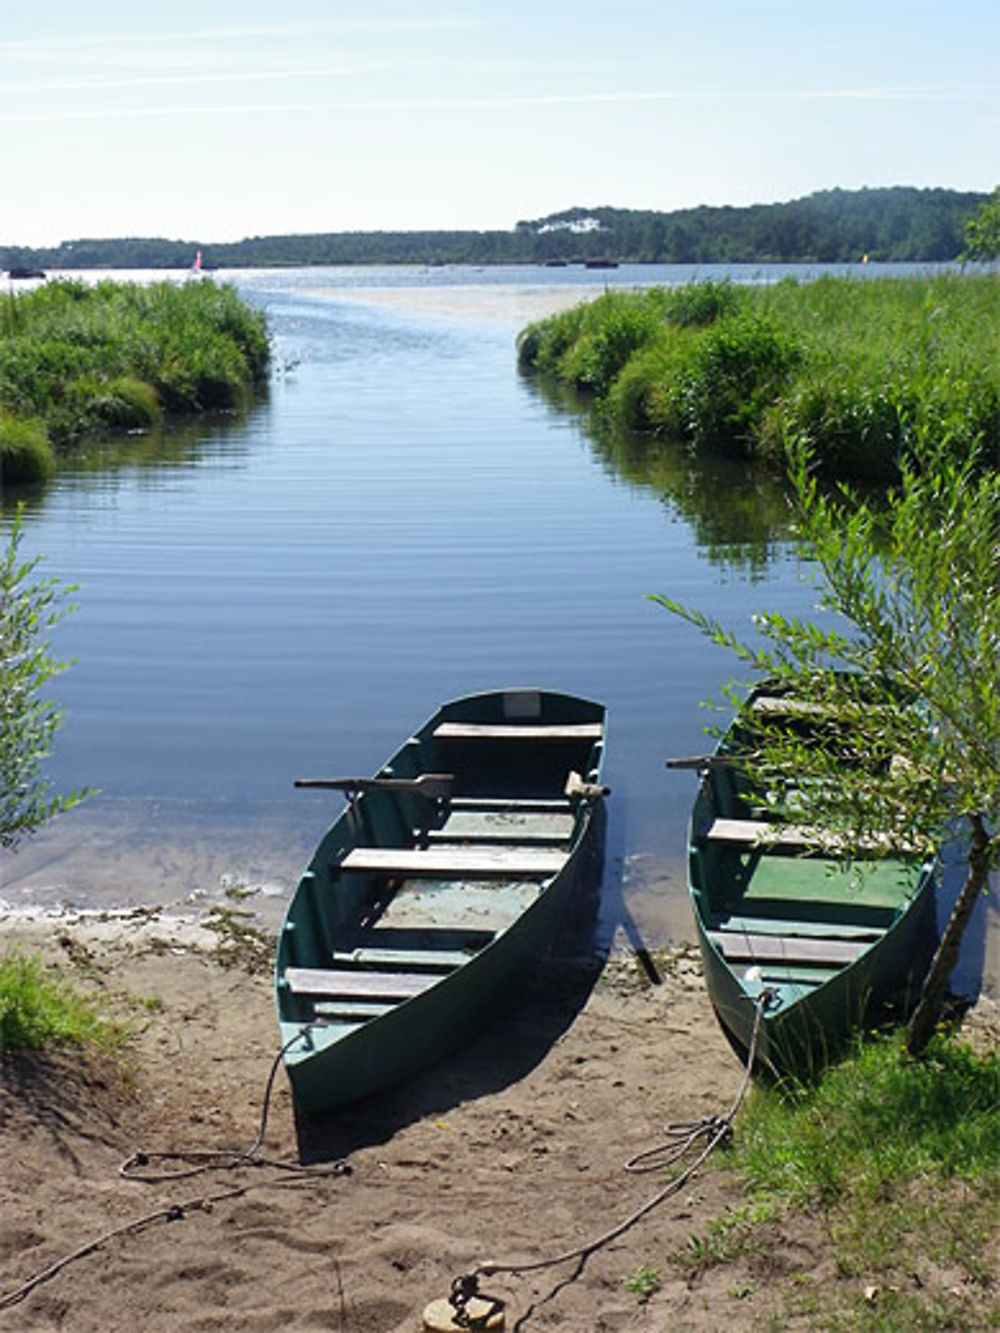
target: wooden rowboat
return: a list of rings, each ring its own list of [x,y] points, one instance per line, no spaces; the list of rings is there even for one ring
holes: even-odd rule
[[[738,758],[754,752],[752,722],[734,723],[714,754],[703,761],[673,761],[673,767],[698,763],[702,773],[688,832],[688,882],[708,992],[723,1028],[741,1054],[748,1050],[757,1006],[765,988],[771,996],[764,1009],[757,1045],[758,1059],[774,1073],[806,1073],[822,1066],[876,1005],[890,996],[913,999],[928,965],[934,938],[934,886],[939,859],[900,851],[878,837],[848,865],[837,853],[837,839],[818,828],[762,819],[750,765]],[[771,693],[766,686],[751,696],[746,717],[767,714],[771,726],[777,716],[800,728],[807,727],[813,706]]]
[[[596,703],[562,694],[530,689],[510,689],[458,699],[442,706],[372,778],[302,780],[298,785],[344,790],[349,804],[324,835],[290,902],[277,945],[275,985],[284,1061],[297,1106],[306,1112],[335,1107],[399,1082],[459,1047],[496,1016],[514,984],[551,945],[563,909],[577,879],[596,803],[606,791],[600,784],[606,710]]]

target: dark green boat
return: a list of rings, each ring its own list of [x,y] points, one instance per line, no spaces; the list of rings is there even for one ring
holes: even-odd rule
[[[343,790],[348,806],[326,833],[291,899],[276,949],[276,1000],[286,1067],[296,1103],[305,1112],[339,1106],[405,1079],[460,1046],[497,1015],[514,984],[549,947],[578,876],[596,803],[606,791],[600,784],[605,734],[605,709],[594,701],[533,689],[509,689],[446,702],[372,778],[318,779],[297,784]]]
[[[761,992],[768,990],[757,1047],[759,1061],[775,1073],[805,1073],[822,1066],[877,1003],[891,996],[915,999],[934,943],[934,889],[938,858],[901,854],[879,842],[849,865],[836,856],[835,839],[816,829],[762,819],[759,792],[745,758],[754,751],[752,724],[736,722],[723,738],[715,754],[702,762],[699,788],[689,827],[688,880],[708,991],[723,1028],[741,1054],[748,1050]],[[812,706],[770,693],[766,686],[752,694],[746,716],[787,717],[789,726],[808,727]]]

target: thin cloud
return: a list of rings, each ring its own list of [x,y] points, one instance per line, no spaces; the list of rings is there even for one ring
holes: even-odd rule
[[[229,71],[214,73],[181,73],[173,75],[144,75],[95,78],[40,79],[6,84],[3,90],[20,93],[35,92],[107,90],[193,84],[249,82],[311,77],[350,76],[383,72],[391,67],[387,63],[372,63],[364,64],[306,67],[272,70]]]
[[[814,90],[622,91],[525,95],[502,95],[464,98],[274,102],[139,106],[0,112],[0,123],[50,122],[66,120],[217,115],[353,113],[385,113],[543,107],[668,102],[800,102],[824,100],[837,101],[968,101],[996,94],[967,89],[957,93],[944,89],[876,89]]]
[[[170,32],[152,31],[85,33],[62,36],[0,40],[0,57],[22,53],[41,54],[48,52],[77,52],[82,48],[136,46],[153,46],[165,43],[229,42],[244,39],[272,39],[286,37],[311,37],[322,33],[335,35],[402,33],[466,29],[475,26],[472,20],[448,18],[444,19],[351,20],[312,23],[287,23],[203,28]]]

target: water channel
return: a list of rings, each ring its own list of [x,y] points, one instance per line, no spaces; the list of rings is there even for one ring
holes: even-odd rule
[[[444,698],[508,684],[547,686],[601,699],[610,708],[608,830],[601,932],[610,937],[626,909],[650,948],[691,935],[684,886],[685,824],[694,778],[664,770],[667,756],[702,752],[713,717],[700,704],[719,694],[735,663],[647,597],[663,591],[745,630],[755,609],[811,615],[816,594],[782,531],[782,502],[776,486],[743,465],[699,462],[665,449],[648,459],[633,441],[601,438],[578,406],[558,401],[516,371],[515,336],[526,321],[608,285],[687,281],[711,271],[623,267],[612,272],[537,269],[317,269],[227,274],[248,300],[267,309],[276,362],[268,395],[244,416],[84,451],[26,505],[24,553],[45,555],[41,572],[78,585],[76,610],[57,630],[55,649],[76,662],[54,687],[66,716],[48,772],[60,789],[88,784],[101,792],[0,863],[0,897],[13,906],[209,905],[243,889],[264,921],[275,925],[288,890],[336,806],[327,795],[293,791],[294,777],[371,772]],[[790,270],[727,271],[735,280],[773,281]]]

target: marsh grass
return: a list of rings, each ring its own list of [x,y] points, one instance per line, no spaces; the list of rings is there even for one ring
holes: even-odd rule
[[[4,483],[22,485],[32,484],[44,481],[54,472],[56,464],[54,455],[44,423],[36,418],[18,418],[0,410],[0,490]]]
[[[103,282],[91,287],[79,281],[57,281],[0,302],[0,457],[8,481],[30,478],[32,465],[18,461],[26,450],[17,443],[19,430],[41,431],[50,446],[62,451],[81,439],[108,433],[149,429],[166,413],[190,413],[239,407],[265,381],[271,352],[263,313],[245,307],[233,288],[210,282],[144,285]]]
[[[12,950],[0,958],[0,1055],[40,1051],[47,1048],[71,1046],[114,1061],[120,1060],[129,1037],[127,1028],[105,1014],[99,1003],[80,992],[58,969],[46,967],[39,955]]]
[[[862,279],[826,278],[804,283],[789,279],[770,286],[736,288],[723,282],[610,294],[527,327],[519,341],[520,363],[590,393],[600,414],[636,430],[651,432],[695,449],[723,450],[783,462],[785,439],[804,433],[830,473],[883,479],[893,476],[910,432],[928,427],[962,453],[978,452],[991,465],[1000,464],[1000,275],[951,273],[926,277]]]

